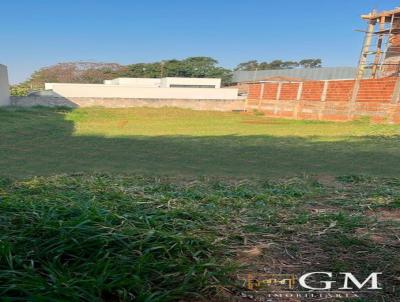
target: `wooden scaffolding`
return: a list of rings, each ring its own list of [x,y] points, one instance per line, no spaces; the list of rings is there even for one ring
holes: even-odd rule
[[[391,76],[400,76],[400,7],[399,7],[392,10],[380,12],[373,11],[367,15],[363,15],[360,17],[368,22],[368,26],[366,31],[363,45],[359,61],[357,76],[357,79],[365,78],[366,70],[371,70],[370,75],[371,78],[379,78]]]

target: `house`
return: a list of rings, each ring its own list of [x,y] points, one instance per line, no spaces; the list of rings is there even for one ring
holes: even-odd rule
[[[186,100],[190,99],[201,100],[236,100],[238,97],[238,89],[221,89],[221,79],[215,78],[189,78],[167,77],[165,78],[119,78],[111,80],[107,80],[102,84],[86,84],[64,83],[45,83],[45,90],[51,90],[56,95],[67,98],[69,97],[92,98],[110,98],[117,99],[121,98],[128,99],[165,99]]]
[[[172,77],[166,77],[164,78],[118,78],[111,80],[105,80],[104,83],[106,85],[118,85],[136,87],[141,87],[164,88],[221,88],[221,79],[215,78],[194,78]]]

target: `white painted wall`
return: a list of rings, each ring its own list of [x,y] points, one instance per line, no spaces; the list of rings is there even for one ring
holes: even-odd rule
[[[104,83],[106,85],[117,85],[137,87],[156,87],[167,88],[173,85],[210,85],[216,88],[221,88],[221,79],[215,78],[194,78],[172,77],[166,77],[164,78],[118,78],[111,80],[105,80]]]
[[[155,78],[115,78],[117,79],[109,80],[105,80],[104,83],[106,85],[119,85],[137,87],[160,87],[161,79]]]
[[[0,106],[5,106],[10,105],[10,96],[9,85],[7,67],[4,65],[0,64]]]
[[[53,83],[51,85],[54,92],[64,97],[82,97],[113,98],[124,98],[147,99],[228,99],[233,100],[238,98],[238,89],[226,89],[204,88],[159,88],[139,87],[135,87],[116,85],[90,84],[75,84]]]
[[[52,90],[53,88],[53,83],[45,83],[45,90]]]
[[[211,85],[216,87],[214,88],[220,88],[221,86],[221,79],[215,78],[191,78],[171,77],[161,78],[161,87],[165,87],[166,88],[171,86],[172,85]]]

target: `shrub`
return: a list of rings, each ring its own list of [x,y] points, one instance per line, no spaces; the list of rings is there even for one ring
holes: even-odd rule
[[[25,96],[30,92],[30,88],[28,86],[22,85],[13,85],[15,86],[10,86],[10,92],[11,96]]]

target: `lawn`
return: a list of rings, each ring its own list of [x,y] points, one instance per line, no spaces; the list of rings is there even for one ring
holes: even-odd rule
[[[391,302],[400,301],[400,153],[400,126],[371,124],[366,120],[344,123],[272,119],[256,114],[206,112],[167,108],[91,109],[7,108],[0,111],[0,301],[96,301],[101,302],[130,301],[150,302],[177,301],[254,301],[246,297],[246,274],[279,273],[300,275],[312,271],[353,272],[361,281],[372,272],[384,272],[379,280],[383,290],[362,292],[354,299],[327,299],[323,301]],[[291,298],[272,301],[297,302],[304,300]],[[322,301],[317,298],[303,301]]]
[[[380,280],[384,289],[361,294],[366,298],[351,301],[399,301],[400,293],[396,279],[400,274],[399,243],[400,219],[400,180],[359,177],[340,177],[327,182],[308,177],[294,178],[277,181],[224,181],[213,179],[203,179],[187,182],[148,177],[112,176],[105,174],[43,177],[26,180],[1,180],[0,186],[0,296],[7,301],[183,301],[222,301],[221,297],[241,297],[246,288],[241,276],[251,273],[266,272],[299,274],[312,271],[353,272],[360,278],[365,278],[371,272],[385,272]]]
[[[14,109],[0,109],[0,175],[19,177],[81,172],[133,173],[190,177],[206,176],[235,177],[284,177],[302,174],[335,175],[361,174],[375,176],[397,176],[400,171],[400,126],[371,124],[367,121],[343,123],[274,119],[252,114],[208,112],[174,109],[133,108],[129,109],[104,109],[98,108],[69,110],[36,108],[32,109]]]

